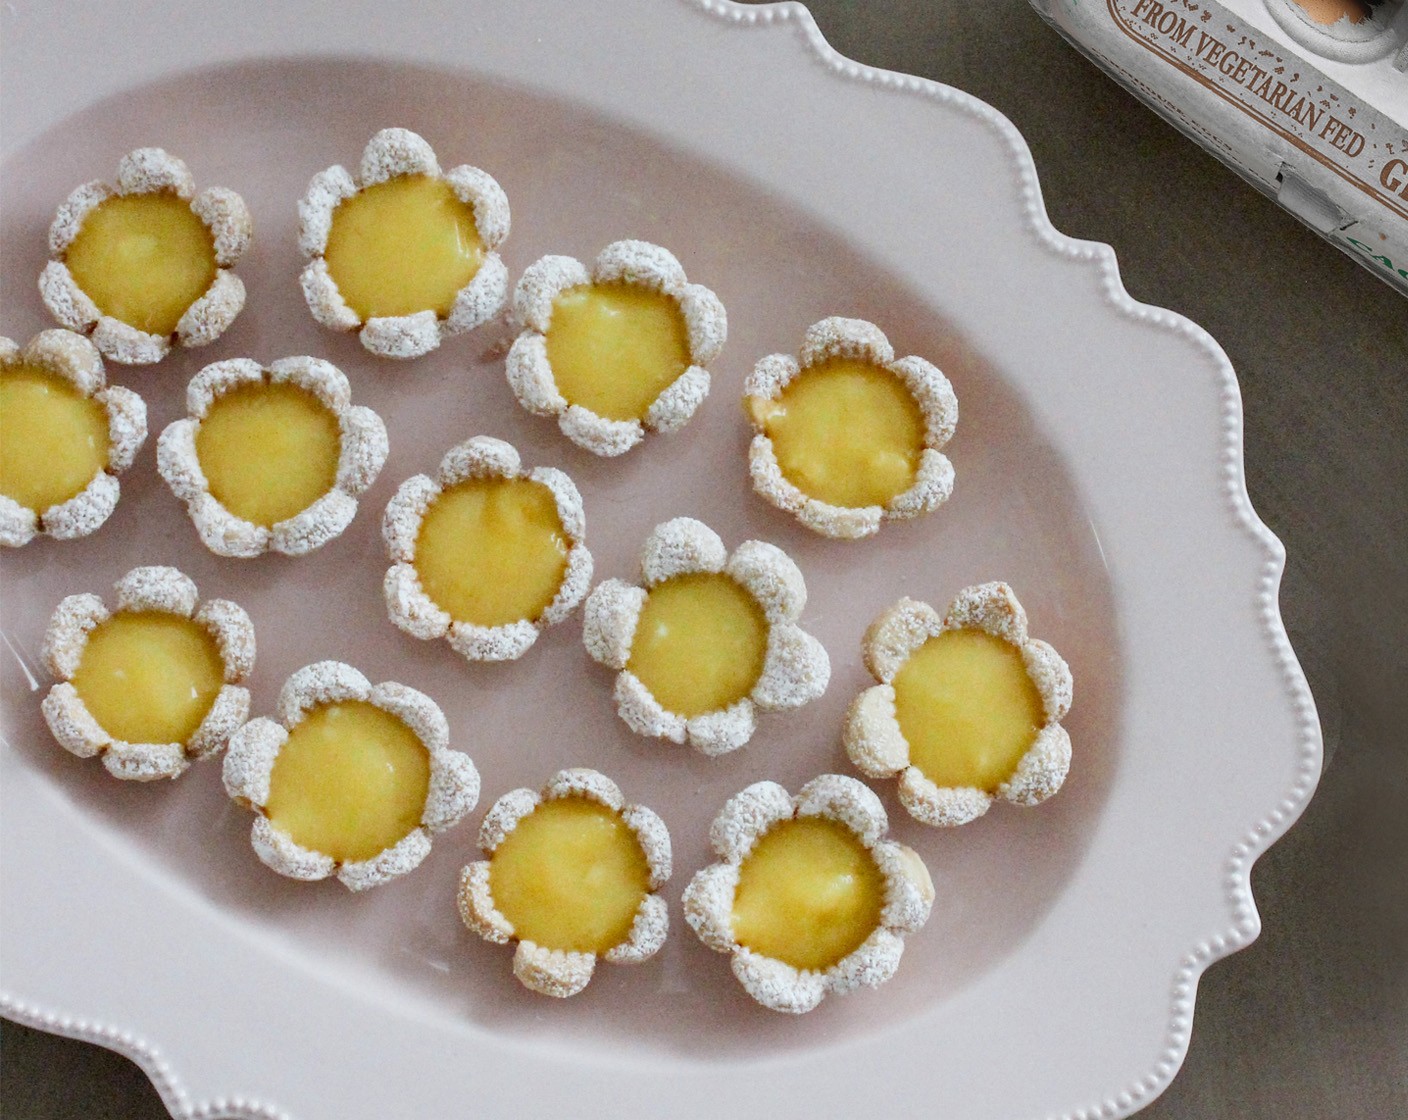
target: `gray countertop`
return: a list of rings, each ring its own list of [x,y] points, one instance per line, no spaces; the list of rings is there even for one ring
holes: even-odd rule
[[[1172,1086],[1140,1116],[1169,1120],[1274,1117],[1408,1118],[1408,736],[1408,301],[1306,230],[1085,62],[1020,0],[965,6],[946,0],[814,0],[810,7],[831,44],[853,59],[954,84],[997,107],[1015,123],[1032,149],[1051,219],[1062,232],[1114,245],[1125,285],[1136,299],[1177,310],[1203,326],[1222,344],[1237,371],[1244,401],[1247,486],[1260,515],[1285,544],[1289,559],[1281,593],[1283,616],[1316,697],[1326,735],[1327,769],[1305,817],[1257,864],[1252,881],[1265,929],[1256,944],[1211,968],[1200,985],[1188,1059]],[[166,1117],[166,1111],[139,1069],[113,1053],[6,1022],[0,1032],[0,1113],[10,1120]]]

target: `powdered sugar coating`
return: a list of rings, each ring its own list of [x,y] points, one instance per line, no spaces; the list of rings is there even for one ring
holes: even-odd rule
[[[243,283],[233,272],[221,270],[203,295],[188,308],[177,324],[176,338],[184,347],[197,348],[213,342],[228,328],[244,305],[246,293]]]
[[[666,825],[661,817],[646,806],[635,804],[623,804],[620,808],[622,819],[635,833],[647,862],[650,874],[649,882],[652,890],[658,890],[671,878],[673,866],[671,842]]]
[[[41,272],[38,283],[42,300],[61,325],[73,331],[89,335],[102,316],[96,304],[78,286],[67,266],[60,261],[50,260]]]
[[[153,364],[164,358],[171,348],[170,338],[146,332],[108,315],[101,315],[88,333],[95,346],[110,360],[129,365]],[[67,267],[56,262],[51,262],[51,266]]]
[[[584,797],[619,813],[624,807],[624,796],[619,786],[609,778],[597,771],[586,768],[568,768],[555,773],[542,788],[541,795],[544,801],[572,797]]]
[[[357,892],[371,888],[412,870],[424,860],[431,848],[431,840],[427,830],[422,827],[413,830],[395,844],[370,859],[359,861],[348,861],[341,863],[336,872],[338,878],[350,891]]]
[[[617,674],[613,695],[619,716],[633,732],[644,737],[659,738],[678,744],[687,743],[688,721],[684,716],[666,710],[635,674],[627,669]]]
[[[737,945],[732,933],[730,916],[739,876],[739,865],[735,862],[719,862],[708,865],[696,873],[687,888],[686,897],[690,902],[686,914],[686,920],[697,936],[707,947],[718,952],[732,953]]]
[[[223,783],[230,798],[256,813],[250,839],[257,856],[270,868],[293,879],[316,880],[334,875],[354,893],[368,889],[413,870],[429,853],[433,835],[457,824],[476,806],[480,790],[480,778],[468,755],[450,748],[448,724],[439,706],[427,695],[395,681],[372,685],[362,673],[346,663],[323,661],[301,668],[286,680],[281,690],[274,719],[258,718],[244,725],[233,737],[223,765]],[[347,701],[367,702],[397,719],[419,739],[429,755],[430,782],[419,825],[378,855],[363,861],[341,861],[301,846],[272,823],[267,814],[272,771],[290,731],[315,709]]]
[[[56,680],[41,705],[45,720],[58,743],[80,758],[102,755],[106,768],[116,777],[141,781],[178,777],[192,761],[221,751],[248,717],[249,693],[241,684],[254,669],[255,635],[249,616],[235,603],[219,599],[201,603],[193,580],[171,567],[141,567],[130,570],[114,584],[116,607],[111,611],[99,596],[89,593],[70,594],[56,606],[46,630],[42,648],[43,665]],[[123,612],[162,612],[192,619],[211,634],[222,662],[224,683],[196,731],[183,743],[130,743],[115,739],[95,719],[72,682],[80,666],[90,633],[115,614]]]
[[[339,164],[314,175],[299,205],[299,246],[306,262],[300,280],[308,307],[318,323],[338,331],[357,331],[365,349],[384,358],[403,359],[418,357],[437,349],[446,338],[475,328],[498,315],[509,295],[507,271],[498,250],[510,232],[511,220],[507,197],[495,179],[479,168],[463,165],[442,172],[432,146],[418,134],[399,127],[379,130],[366,145],[355,177]],[[442,179],[471,210],[484,255],[475,275],[456,295],[449,313],[441,318],[431,309],[406,315],[363,319],[347,304],[328,269],[324,255],[336,208],[362,189],[399,177],[411,175]]]
[[[12,339],[0,338],[0,365],[27,364],[38,366],[69,383],[76,391],[102,404],[108,419],[108,463],[78,494],[43,511],[30,510],[8,496],[0,496],[0,547],[20,547],[41,534],[67,540],[91,534],[110,517],[121,494],[117,476],[131,466],[147,437],[146,407],[140,396],[123,387],[106,385],[105,371],[99,351],[87,337],[69,330],[48,329],[34,336],[22,349]]]
[[[725,708],[689,718],[685,724],[685,741],[698,752],[710,758],[734,751],[745,745],[756,731],[758,705],[748,696]]]
[[[607,419],[578,404],[570,404],[558,417],[559,429],[574,443],[604,458],[617,457],[640,443],[644,437],[644,426],[637,420],[624,421]],[[510,350],[509,362],[514,360],[515,352]]]
[[[643,899],[634,919],[631,930],[626,940],[608,950],[604,955],[604,959],[614,964],[637,964],[649,959],[661,949],[667,939],[669,925],[668,906],[665,899],[657,894],[649,894]]]
[[[878,797],[863,784],[843,775],[825,774],[810,781],[793,797],[779,784],[765,780],[745,788],[727,802],[711,826],[710,841],[721,860],[698,871],[684,893],[685,920],[707,947],[731,955],[732,971],[752,998],[773,1010],[799,1015],[813,1009],[829,994],[845,994],[860,986],[877,987],[895,974],[906,934],[918,931],[928,919],[934,898],[932,881],[917,853],[886,838],[889,823]],[[759,840],[778,823],[813,815],[837,821],[852,833],[871,855],[885,883],[885,901],[878,926],[859,947],[824,970],[800,970],[739,943],[732,930],[732,910],[740,869]]]
[[[79,538],[92,534],[112,515],[120,495],[120,487],[116,476],[103,472],[97,474],[83,491],[64,502],[52,506],[41,514],[38,520],[50,537],[62,540]]]
[[[652,531],[642,547],[640,564],[642,579],[648,589],[674,577],[698,572],[709,573],[721,572],[727,563],[727,549],[719,535],[701,521],[682,516],[661,524]]]
[[[252,220],[242,197],[227,188],[209,188],[196,196],[194,181],[185,163],[159,148],[141,148],[128,153],[120,159],[114,186],[96,180],[76,188],[58,209],[49,231],[50,260],[39,278],[40,294],[53,316],[68,329],[88,335],[102,355],[122,364],[149,364],[161,360],[174,345],[191,348],[207,345],[226,332],[245,305],[245,288],[231,271],[247,250],[252,238]],[[209,287],[185,312],[171,336],[152,335],[106,314],[82,291],[64,260],[86,217],[111,197],[141,194],[173,194],[188,202],[211,236],[217,272]]]
[[[192,209],[212,232],[217,266],[232,267],[246,252],[252,240],[252,218],[241,196],[228,188],[212,187],[203,191],[192,200]]]
[[[153,147],[133,150],[119,160],[116,180],[118,192],[123,195],[170,192],[185,200],[190,200],[195,192],[194,180],[186,164],[162,149]]]
[[[706,367],[720,353],[727,336],[727,314],[720,300],[708,287],[688,282],[682,264],[665,248],[637,239],[611,242],[599,254],[590,269],[575,258],[558,255],[543,256],[526,270],[513,291],[513,316],[523,328],[509,351],[506,368],[508,383],[522,406],[536,415],[556,417],[563,434],[583,448],[606,458],[623,454],[642,441],[647,432],[674,432],[685,426],[707,396],[711,382]],[[685,323],[690,354],[688,367],[657,396],[642,420],[610,420],[579,404],[570,404],[559,391],[547,356],[546,335],[550,328],[554,301],[565,291],[591,283],[635,285],[665,294],[677,303]]]
[[[39,517],[34,511],[22,506],[8,495],[0,495],[0,547],[21,547],[34,538],[39,532]]]
[[[985,814],[996,798],[1024,806],[1035,806],[1059,791],[1069,770],[1072,752],[1068,734],[1059,722],[1069,710],[1074,686],[1068,665],[1048,643],[1029,637],[1027,614],[1007,583],[993,582],[963,588],[953,599],[942,617],[928,604],[904,598],[882,613],[868,628],[861,645],[866,666],[879,683],[861,693],[848,710],[842,737],[850,760],[860,771],[872,779],[897,777],[899,799],[911,816],[925,824],[941,827],[959,826]],[[968,787],[940,787],[910,762],[910,751],[897,718],[893,679],[911,655],[937,634],[956,629],[978,629],[1011,644],[1022,656],[1024,667],[1042,702],[1045,721],[1009,778],[992,791]]]
[[[419,474],[404,481],[388,504],[382,522],[383,537],[392,563],[383,580],[383,591],[389,618],[399,629],[423,641],[445,638],[458,653],[469,661],[502,661],[519,659],[536,641],[542,630],[566,619],[587,595],[594,566],[585,542],[586,518],[580,493],[567,474],[552,468],[525,469],[514,446],[490,436],[476,436],[448,450],[442,458],[435,480]],[[552,601],[536,619],[525,619],[491,627],[455,620],[426,594],[414,563],[416,546],[424,516],[444,491],[470,478],[526,479],[542,485],[552,494],[564,537],[569,543],[564,574]]]
[[[498,662],[518,659],[535,643],[539,632],[538,626],[526,619],[497,626],[489,627],[463,622],[453,622],[446,637],[452,649],[467,660]]]
[[[818,640],[793,623],[780,621],[770,627],[763,671],[751,694],[752,702],[762,711],[784,711],[800,707],[817,698],[824,692],[829,680],[829,658]]]
[[[375,482],[390,450],[385,425],[372,409],[351,405],[348,378],[332,363],[306,355],[277,360],[265,368],[248,358],[225,359],[202,368],[187,385],[187,417],[170,423],[158,439],[158,470],[175,496],[183,502],[202,542],[213,552],[224,557],[250,558],[271,550],[292,556],[306,555],[339,536],[355,518],[359,496]],[[336,417],[340,435],[339,459],[333,488],[293,516],[268,527],[245,520],[228,509],[212,494],[197,452],[197,435],[213,403],[230,391],[261,383],[294,385],[312,394]]]
[[[94,399],[103,405],[108,417],[109,437],[108,472],[120,473],[131,466],[147,437],[146,405],[138,395],[122,386],[111,386],[94,393]]]
[[[359,185],[363,187],[387,181],[397,177],[411,175],[440,176],[440,168],[435,154],[429,143],[412,131],[400,128],[386,128],[374,135],[364,149],[359,170]]]
[[[484,816],[478,836],[478,844],[485,853],[491,855],[522,819],[532,813],[543,800],[538,792],[524,788],[519,788],[501,796]]]
[[[227,754],[223,768],[223,783],[228,795],[238,803],[247,808],[265,804],[270,794],[270,778],[274,761],[288,737],[288,731],[276,721],[263,717],[250,721],[241,731],[241,751]]]
[[[356,330],[364,323],[360,316],[347,305],[329,271],[323,258],[319,257],[307,263],[300,276],[300,284],[305,300],[315,320],[328,329],[346,332]]]
[[[370,702],[372,685],[363,673],[348,664],[332,660],[326,660],[308,665],[292,673],[282,686],[276,705],[276,717],[286,728],[291,729],[301,722],[312,709],[335,703],[352,702]]]
[[[932,637],[943,631],[943,620],[939,613],[926,603],[904,597],[872,622],[863,636],[862,653],[866,667],[878,681],[888,684],[911,655]]]
[[[583,990],[589,982],[594,972],[596,958],[594,954],[546,949],[530,941],[519,941],[513,960],[513,972],[524,986],[539,993],[557,998],[567,998]]]
[[[59,207],[51,224],[48,236],[51,257],[58,257],[65,253],[76,237],[83,222],[99,205],[117,193],[111,186],[99,180],[95,180],[77,187]]]
[[[256,817],[251,829],[251,844],[261,862],[289,878],[305,881],[317,881],[329,877],[336,869],[336,861],[329,856],[299,846],[286,834],[275,828],[268,818],[261,814]]]
[[[367,694],[367,701],[396,717],[408,726],[428,749],[442,751],[449,750],[450,734],[448,722],[440,708],[421,692],[396,682],[383,682],[372,687]]]
[[[103,752],[113,743],[113,739],[94,719],[72,684],[62,680],[51,688],[41,705],[42,713],[57,742],[71,753],[81,758],[88,758]]]
[[[663,820],[646,806],[627,804],[618,785],[607,776],[588,768],[568,768],[555,773],[538,792],[528,789],[513,789],[498,799],[485,815],[477,840],[482,851],[490,857],[507,836],[545,801],[568,797],[586,798],[618,814],[636,836],[649,870],[649,891],[642,899],[627,937],[601,955],[611,963],[634,964],[648,959],[662,948],[668,933],[668,907],[658,892],[672,876],[671,840]],[[597,954],[547,949],[528,940],[518,940],[513,924],[496,906],[492,891],[489,860],[480,860],[462,868],[457,896],[458,911],[466,927],[494,944],[517,942],[513,966],[515,976],[530,990],[558,998],[574,995],[586,986],[594,972]]]
[[[873,847],[888,830],[888,820],[880,799],[868,787],[852,778],[834,774],[823,774],[809,781],[793,798],[797,818],[816,816],[840,821],[868,847]]]
[[[728,800],[710,826],[709,838],[712,848],[724,862],[737,866],[749,854],[759,838],[776,823],[790,819],[795,815],[796,807],[790,793],[777,782],[761,781],[748,786]]]
[[[804,579],[799,568],[783,550],[772,544],[757,540],[749,540],[740,545],[728,559],[725,568],[726,573],[746,588],[763,609],[769,620],[775,623],[796,622],[806,606],[807,593]]]
[[[90,593],[80,593],[65,597],[55,609],[45,634],[41,651],[41,660],[47,671],[58,680],[69,680],[77,670],[89,633],[110,617],[110,613],[100,597]]]
[[[745,745],[755,732],[758,711],[781,711],[801,706],[821,696],[829,682],[830,664],[824,646],[796,624],[806,603],[805,581],[795,563],[780,548],[762,541],[745,541],[731,556],[716,532],[692,518],[677,518],[655,527],[641,551],[641,587],[613,579],[602,582],[586,600],[583,642],[593,660],[617,672],[614,693],[618,715],[635,733],[688,745],[708,756],[728,753]],[[768,625],[767,648],[761,673],[748,695],[726,708],[690,718],[666,710],[638,677],[627,669],[638,620],[653,587],[681,575],[725,572],[757,602]]]
[[[216,639],[224,668],[225,683],[234,683],[247,677],[253,670],[256,655],[255,634],[251,620],[242,607],[230,600],[216,599],[201,603],[192,617]]]
[[[457,908],[464,926],[492,944],[508,944],[513,938],[513,925],[495,908],[489,883],[489,861],[478,861],[462,868],[457,893]]]
[[[626,667],[640,611],[648,595],[645,589],[617,579],[610,579],[602,582],[588,598],[584,610],[583,641],[591,658],[608,668],[619,671]]]
[[[189,757],[181,744],[135,743],[113,740],[102,754],[103,765],[112,776],[123,780],[146,781],[177,777],[189,764]]]
[[[249,717],[250,697],[248,690],[225,683],[221,688],[202,722],[190,740],[184,745],[186,753],[193,759],[204,758],[220,752]]]
[[[6,363],[17,361],[36,364],[66,380],[79,392],[87,396],[95,396],[105,386],[105,372],[100,354],[84,336],[63,329],[48,329],[34,336],[22,350],[10,339],[0,340],[5,352],[3,358]]]
[[[934,365],[914,355],[897,360],[887,338],[877,325],[863,320],[832,317],[809,326],[797,359],[781,353],[761,358],[745,382],[745,400],[776,400],[791,381],[812,367],[837,358],[853,359],[885,369],[899,377],[915,400],[923,418],[925,430],[915,478],[908,488],[881,506],[851,507],[836,506],[805,494],[782,473],[772,441],[755,417],[752,422],[756,432],[749,449],[749,470],[754,490],[772,505],[787,512],[818,533],[837,539],[857,539],[873,535],[885,520],[907,519],[934,510],[950,497],[955,479],[952,464],[940,449],[952,438],[958,419],[957,399],[947,378]]]
[[[194,581],[173,567],[161,566],[146,566],[131,569],[114,584],[119,610],[132,611],[156,611],[192,617],[198,605],[198,590]]]

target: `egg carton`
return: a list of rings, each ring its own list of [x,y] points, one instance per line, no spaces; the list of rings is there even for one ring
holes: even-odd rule
[[[1033,7],[1083,54],[1180,130],[1337,247],[1408,296],[1408,1],[1392,0],[1031,0]]]

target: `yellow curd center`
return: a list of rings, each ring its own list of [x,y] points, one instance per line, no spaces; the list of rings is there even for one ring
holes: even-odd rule
[[[1011,775],[1045,720],[1041,698],[1027,673],[1020,652],[1008,642],[978,630],[949,630],[930,639],[911,656],[894,677],[898,723],[910,747],[910,762],[940,787],[973,787],[992,792]]]
[[[328,492],[335,483],[341,446],[338,418],[313,394],[294,385],[261,383],[241,386],[214,400],[196,435],[197,455],[213,496],[237,517],[268,527],[297,514]]]
[[[76,282],[102,312],[146,332],[163,336],[172,334],[187,309],[207,291],[217,272],[212,234],[187,203],[172,192],[109,197],[85,218],[64,259]]]
[[[107,412],[101,404],[83,395],[70,383],[47,369],[24,362],[0,367],[0,493],[38,513],[77,495],[107,465],[110,442]]]
[[[666,710],[688,718],[723,709],[748,695],[762,673],[769,628],[761,607],[743,587],[725,574],[697,573],[673,577],[650,590],[639,617],[627,668],[637,676]]]
[[[686,323],[676,300],[658,292],[630,284],[583,285],[563,292],[555,300],[546,342],[547,357],[558,389],[569,404],[577,404],[605,418],[623,421],[644,418],[653,403],[691,364]]]
[[[555,950],[602,954],[628,938],[637,910],[649,890],[649,867],[636,837],[617,812],[583,797],[569,797],[543,802],[514,828],[495,851],[490,861],[490,888],[496,908],[512,923],[518,938]]]
[[[876,366],[846,359],[835,359],[801,372],[774,401],[748,397],[746,405],[756,425],[771,438],[782,474],[807,496],[841,507],[881,506],[910,487],[915,480],[925,435],[924,418],[916,400],[898,376]]]
[[[223,664],[216,641],[204,628],[190,619],[168,613],[120,611],[91,631],[72,684],[95,719],[114,739],[136,743],[186,743],[198,729],[223,684]]]
[[[460,200],[446,182],[425,176],[413,175],[396,178],[365,188],[335,208],[324,255],[329,272],[346,303],[362,318],[405,315],[433,309],[442,319],[451,311],[457,293],[474,278],[485,256],[471,207]]]
[[[879,924],[885,893],[884,879],[869,852],[846,827],[830,819],[803,818],[775,824],[759,841],[741,865],[732,914],[732,931],[740,944],[799,969],[820,970],[833,965],[861,945]]]
[[[352,701],[329,704],[314,710],[292,729],[272,768],[266,812],[273,826],[303,847],[341,861],[368,860],[397,843],[419,825],[429,789],[431,760],[425,746],[408,726],[392,714],[365,702]]]
[[[551,603],[563,581],[569,547],[551,490],[539,483],[525,479],[488,478],[467,480],[441,493],[426,512],[417,542],[414,563],[427,596],[457,621],[494,627],[522,620],[536,620]]]

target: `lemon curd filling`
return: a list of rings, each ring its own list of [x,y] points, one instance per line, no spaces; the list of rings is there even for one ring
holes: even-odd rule
[[[108,416],[103,406],[80,392],[69,381],[35,364],[17,363],[0,366],[0,493],[37,514],[80,493],[107,464],[110,444]]]
[[[414,564],[426,595],[457,621],[490,627],[539,618],[554,599],[566,573],[568,546],[553,494],[545,485],[526,479],[483,478],[464,481],[444,491],[426,511],[417,540]]]
[[[928,640],[901,668],[893,680],[898,723],[910,749],[910,762],[940,787],[973,787],[991,792],[1009,778],[1045,721],[1041,698],[1027,673],[1020,651],[1009,643],[980,630],[948,630]]]
[[[267,527],[300,513],[334,486],[342,443],[337,416],[312,393],[288,383],[243,385],[215,399],[196,432],[196,453],[212,495],[236,517]]]
[[[556,298],[546,339],[546,354],[558,390],[569,404],[579,405],[604,418],[621,421],[644,419],[653,402],[691,365],[687,327],[677,302],[663,293],[628,284],[593,284],[567,289]]]
[[[387,712],[363,701],[329,703],[312,711],[291,730],[273,765],[265,810],[273,826],[301,846],[340,861],[368,860],[401,840],[419,825],[429,791],[430,759],[424,744],[404,722]]]
[[[628,939],[639,906],[649,891],[649,867],[636,836],[617,812],[583,797],[569,797],[544,802],[518,823],[492,854],[489,875],[490,891],[497,909],[512,923],[518,938],[554,950],[602,954]]]
[[[879,924],[885,896],[885,881],[869,852],[845,826],[834,820],[810,817],[781,822],[767,831],[741,865],[732,911],[732,931],[740,945],[803,970],[820,970],[832,966],[860,946]]]
[[[839,507],[864,507],[884,504],[913,485],[924,445],[925,423],[920,407],[900,377],[880,367],[848,359],[834,359],[802,371],[774,400],[749,398],[747,404],[754,421],[771,440],[781,473],[807,496]]]
[[[725,574],[693,573],[671,578],[651,589],[639,616],[627,668],[635,674],[666,710],[689,718],[726,708],[749,694],[763,671],[769,628],[760,606],[744,588]]]
[[[461,201],[445,181],[421,175],[409,175],[368,186],[335,208],[323,258],[346,304],[361,318],[408,315],[431,309],[443,319],[451,310],[458,292],[474,278],[485,256],[471,206]]]
[[[208,290],[217,273],[213,236],[189,203],[173,193],[151,193],[109,197],[86,217],[64,257],[76,284],[94,301],[100,311],[140,330],[160,336],[172,335],[186,310]]]
[[[134,743],[186,743],[196,732],[222,687],[225,670],[216,641],[204,628],[187,617],[161,612],[123,612],[118,612],[92,630],[71,683],[93,717],[114,739]]]

